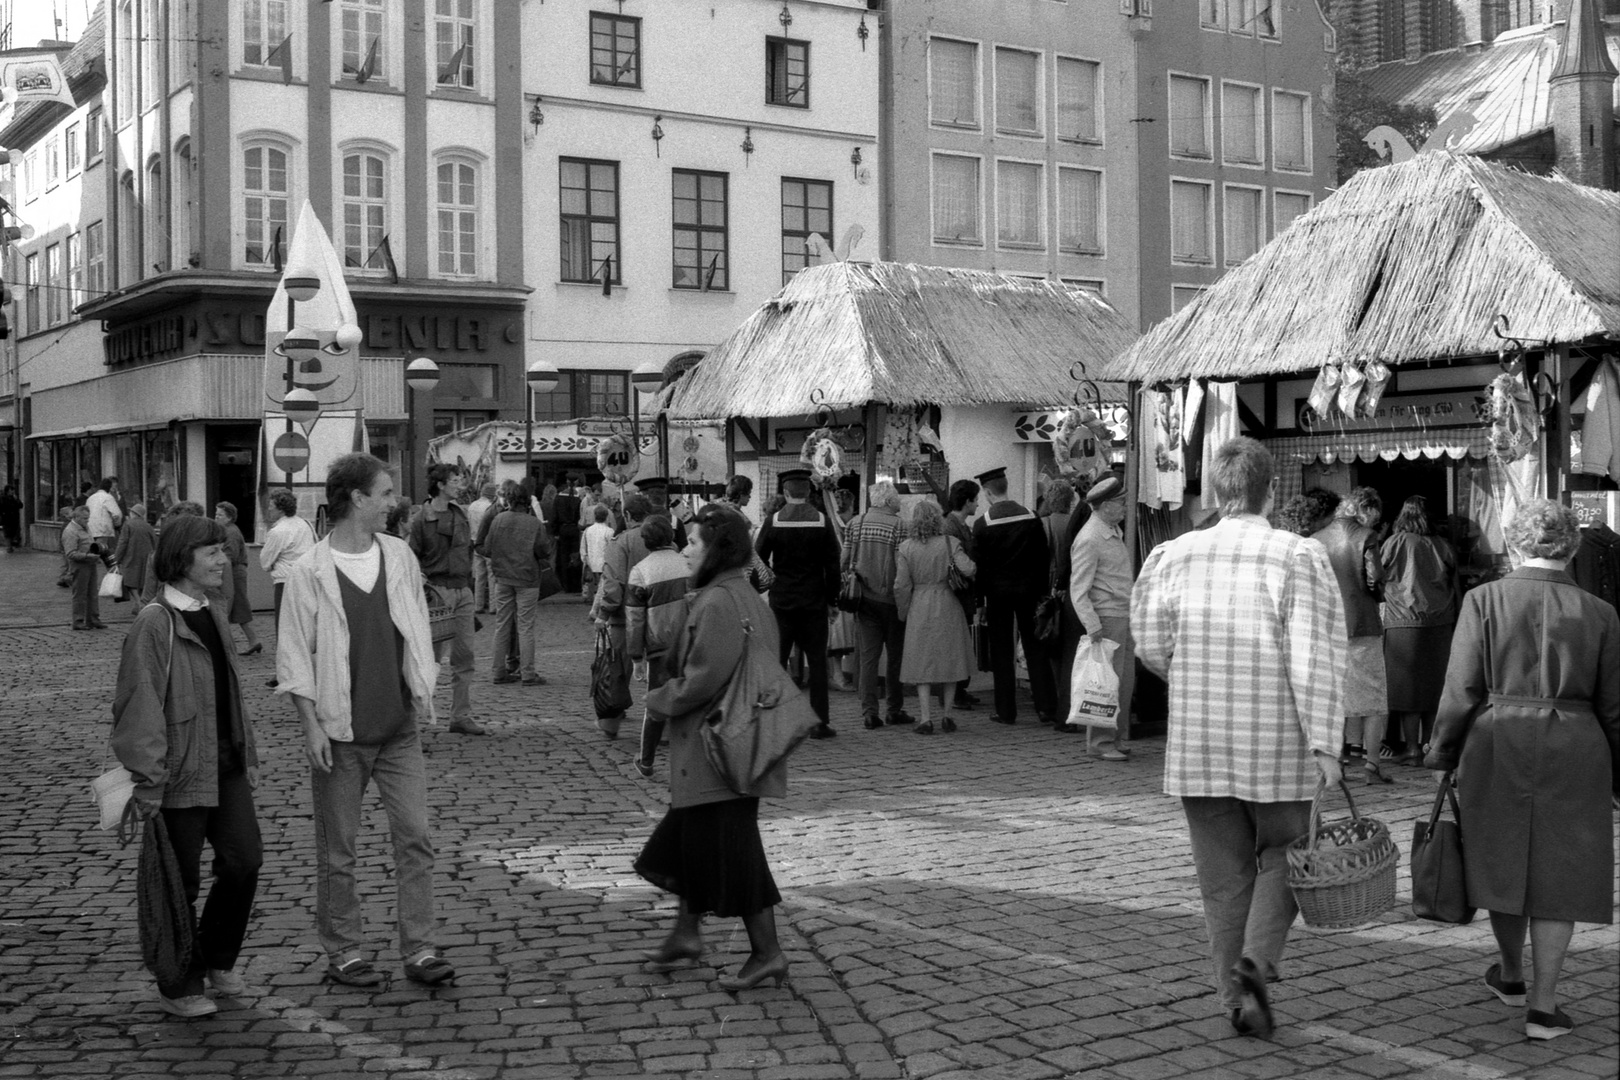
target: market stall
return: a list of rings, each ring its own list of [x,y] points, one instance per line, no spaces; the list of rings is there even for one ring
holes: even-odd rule
[[[1391,515],[1408,495],[1423,494],[1477,576],[1489,576],[1507,564],[1501,524],[1524,499],[1614,488],[1620,472],[1611,425],[1620,420],[1620,368],[1612,358],[1620,324],[1620,195],[1439,151],[1359,174],[1186,308],[1153,328],[1102,373],[1133,384],[1139,413],[1137,499],[1146,506],[1137,550],[1198,523],[1215,509],[1200,471],[1217,444],[1238,433],[1269,443],[1280,464],[1280,502],[1305,488],[1376,487]]]

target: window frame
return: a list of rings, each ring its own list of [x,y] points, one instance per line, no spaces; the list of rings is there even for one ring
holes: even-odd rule
[[[36,151],[30,150],[21,155],[22,164],[21,175],[21,183],[23,190],[23,203],[31,203],[37,199],[40,192],[39,176]]]
[[[983,49],[979,41],[942,35],[929,35],[929,60],[928,67],[929,125],[936,128],[959,131],[983,131]],[[973,84],[971,98],[974,108],[974,117],[971,123],[952,120],[943,120],[936,118],[933,106],[938,97],[935,93],[934,84],[933,45],[937,41],[942,41],[955,45],[969,46],[972,51],[972,68]]]
[[[85,285],[87,296],[94,299],[107,291],[105,225],[103,219],[88,223],[84,228],[85,268]]]
[[[1056,190],[1057,197],[1055,205],[1057,226],[1055,234],[1058,252],[1091,256],[1105,256],[1107,248],[1106,231],[1107,216],[1106,195],[1106,170],[1101,167],[1086,166],[1067,162],[1057,163]],[[1097,179],[1096,211],[1094,223],[1097,243],[1095,248],[1068,246],[1064,245],[1063,178],[1065,173],[1092,173]]]
[[[1204,284],[1181,282],[1171,282],[1171,313],[1175,314],[1193,302],[1199,297],[1208,291],[1209,286]],[[1187,301],[1178,307],[1176,301],[1178,292],[1189,292],[1193,294]]]
[[[250,269],[274,268],[274,235],[276,225],[281,225],[285,239],[289,238],[293,200],[293,156],[289,147],[282,143],[261,138],[244,142],[241,148],[243,227],[238,255],[243,266]],[[282,154],[282,170],[286,188],[278,195],[270,187],[250,188],[248,184],[248,155],[256,151],[263,155],[259,169],[267,184],[271,171],[269,153]],[[250,242],[249,224],[256,219],[249,211],[249,202],[256,198],[264,202],[264,213],[259,217],[262,221],[261,258],[255,262],[248,253]],[[279,198],[284,203],[280,221],[269,213],[269,204]]]
[[[992,106],[994,110],[993,134],[1010,137],[1045,141],[1044,67],[1045,55],[1043,51],[1030,49],[1016,45],[992,44],[992,61],[993,69]],[[1000,56],[1003,52],[1017,54],[1033,58],[1036,67],[1032,83],[1035,99],[1033,103],[1034,127],[1027,129],[1010,127],[1003,124],[1000,91],[1002,85]]]
[[[613,227],[612,285],[623,286],[622,233],[622,184],[621,163],[617,160],[558,156],[559,282],[567,284],[600,284],[599,261],[595,257],[594,225],[611,223]],[[584,222],[587,248],[586,276],[569,278],[563,250],[563,237],[567,234],[569,222]],[[563,172],[564,165],[578,165],[584,168],[586,214],[567,214],[562,208]],[[614,214],[594,214],[594,188],[591,183],[592,166],[608,166],[612,169]]]
[[[995,160],[996,172],[996,197],[995,201],[996,235],[995,246],[997,250],[1024,252],[1045,252],[1049,248],[1048,239],[1049,234],[1046,161],[1042,160],[997,156]],[[1003,186],[1003,166],[1015,168],[1031,168],[1035,170],[1035,205],[1037,209],[1036,231],[1038,238],[1032,241],[1016,240],[1004,240],[1002,236],[1003,219],[1001,197]]]
[[[432,22],[433,28],[433,49],[432,92],[453,91],[479,93],[477,62],[481,50],[478,41],[481,7],[480,0],[447,0],[453,8],[466,1],[470,14],[465,16],[454,10],[448,14],[439,13],[438,6],[443,0],[433,0]],[[450,81],[441,80],[440,72],[457,50],[466,48],[457,73]],[[440,55],[444,44],[442,31],[448,27],[451,31],[451,47]]]
[[[46,246],[44,266],[45,311],[44,324],[45,328],[51,328],[59,325],[65,321],[62,313],[65,299],[65,276],[63,272],[63,243],[59,241]]]
[[[293,17],[291,0],[242,0],[240,9],[241,17],[241,38],[240,67],[245,68],[268,70],[276,66],[266,58],[291,32]],[[257,41],[251,38],[249,11],[255,11],[260,24],[261,36]],[[270,29],[273,24],[270,14],[273,9],[279,9],[282,29],[280,37],[276,37]],[[249,60],[249,49],[256,46],[259,50],[259,59]]]
[[[41,284],[40,277],[41,255],[38,251],[27,253],[24,258],[24,311],[27,335],[35,334],[45,329],[41,315]]]
[[[1216,247],[1215,222],[1215,182],[1209,179],[1172,175],[1170,179],[1170,192],[1169,215],[1170,261],[1176,265],[1216,268],[1218,255]],[[1177,185],[1182,184],[1204,188],[1206,198],[1205,227],[1205,247],[1208,254],[1203,258],[1177,254],[1175,250],[1176,224],[1176,208],[1175,193]]]
[[[1060,276],[1058,281],[1071,289],[1077,289],[1094,293],[1101,298],[1106,299],[1106,279],[1100,278],[1082,278],[1066,276]]]
[[[1272,87],[1270,97],[1270,110],[1271,164],[1274,171],[1300,175],[1314,175],[1314,139],[1312,109],[1313,96],[1308,92]],[[1291,97],[1301,101],[1303,164],[1298,166],[1283,164],[1277,156],[1278,144],[1278,124],[1280,116],[1276,106],[1279,97]]]
[[[1226,29],[1226,0],[1197,0],[1199,12],[1199,25],[1201,29],[1213,32],[1225,33]],[[1213,14],[1209,14],[1211,8],[1213,8]]]
[[[482,160],[467,153],[441,153],[435,160],[432,182],[434,191],[432,232],[434,262],[438,277],[465,280],[478,280],[484,261],[482,247],[484,238],[483,211],[486,200],[484,190],[485,173]],[[457,269],[445,270],[444,221],[445,213],[454,215],[456,243],[450,255]],[[473,202],[469,203],[443,202],[442,173],[447,168],[454,170],[451,182],[454,194],[458,195],[470,188]],[[465,220],[469,216],[472,222],[470,247],[464,250]],[[463,260],[470,257],[473,269],[463,270],[459,268]],[[471,170],[470,182],[462,174],[462,170]]]
[[[985,223],[985,193],[984,170],[985,156],[982,154],[932,150],[930,154],[930,232],[932,245],[951,248],[964,247],[983,249],[987,246]],[[975,187],[975,217],[976,235],[970,239],[941,237],[938,230],[937,165],[941,158],[966,160],[974,162]]]
[[[810,65],[811,41],[803,39],[796,39],[778,35],[766,37],[765,75],[766,86],[765,103],[769,105],[799,109],[810,109],[811,69]],[[776,63],[787,65],[787,80],[791,80],[793,60],[791,52],[794,47],[802,47],[803,79],[801,86],[803,93],[803,103],[794,103],[791,84],[785,80],[786,99],[777,101],[773,79]],[[781,61],[773,61],[773,50],[779,47],[782,54]]]
[[[1287,229],[1277,227],[1277,202],[1279,198],[1285,196],[1305,199],[1306,208],[1291,221],[1307,214],[1315,207],[1315,196],[1314,192],[1284,188],[1273,188],[1271,192],[1270,206],[1271,214],[1270,226],[1271,230],[1270,235],[1274,238]]]
[[[101,161],[104,156],[104,144],[103,135],[104,113],[100,106],[87,112],[85,124],[84,170],[87,170]]]
[[[1053,70],[1053,112],[1052,124],[1054,135],[1059,142],[1101,147],[1105,142],[1105,126],[1102,122],[1104,115],[1104,65],[1102,61],[1070,54],[1054,54],[1052,66]],[[1061,70],[1066,63],[1091,66],[1093,78],[1093,135],[1065,135],[1058,126],[1062,109],[1061,94]]]
[[[75,121],[64,129],[63,142],[64,162],[64,178],[70,178],[83,172],[83,159],[81,139],[81,122]]]
[[[79,230],[67,234],[64,243],[65,281],[66,287],[66,318],[71,319],[76,308],[84,302],[84,280],[83,239]]]
[[[338,81],[364,85],[374,81],[384,85],[392,85],[388,72],[391,3],[387,0],[339,0],[339,9],[336,29],[338,34]],[[359,83],[358,76],[368,54],[371,40],[377,41],[377,69],[369,75],[366,84]],[[353,67],[348,63],[348,38],[351,32],[358,37]],[[376,33],[368,37],[364,25],[374,15],[379,24]],[[357,16],[357,27],[352,32],[346,24],[350,13]]]
[[[1264,247],[1268,239],[1266,214],[1267,206],[1266,188],[1262,185],[1238,183],[1223,183],[1221,215],[1222,237],[1221,266],[1229,269],[1240,265]],[[1235,260],[1231,253],[1232,242],[1231,213],[1232,201],[1229,194],[1234,191],[1251,192],[1255,197],[1254,202],[1255,220],[1253,242],[1253,250],[1241,258]]]
[[[729,249],[731,215],[729,173],[720,171],[675,168],[671,170],[672,219],[672,266],[671,289],[681,291],[730,292],[732,283]],[[697,282],[691,286],[678,283],[682,268],[677,258],[680,247],[676,242],[683,231],[696,232],[697,250],[700,257],[696,269]],[[722,202],[725,220],[718,226],[701,222],[703,201],[702,187],[704,178],[718,178],[722,184]],[[700,221],[686,224],[679,220],[678,209],[682,199],[675,189],[676,176],[692,176],[695,182],[695,200]],[[716,283],[705,286],[706,265],[701,257],[704,253],[703,236],[716,234],[721,237],[720,259],[716,271]]]
[[[1266,167],[1266,98],[1264,86],[1239,80],[1221,79],[1220,84],[1221,95],[1220,140],[1220,164],[1225,167],[1264,171]],[[1254,139],[1256,157],[1252,160],[1229,157],[1227,152],[1226,135],[1228,128],[1228,117],[1226,105],[1226,92],[1229,87],[1252,92],[1255,104]]]
[[[364,210],[374,206],[380,209],[380,224],[374,226],[367,219],[370,215],[363,212],[357,226],[362,232],[362,248],[366,243],[364,236],[366,231],[375,227],[380,234],[364,256],[369,261],[374,255],[379,258],[382,240],[391,238],[393,201],[391,192],[393,161],[392,152],[371,144],[339,148],[337,177],[340,191],[339,208],[342,213],[343,235],[339,253],[343,261],[344,273],[360,276],[375,276],[389,273],[386,262],[373,266],[363,262],[351,266],[348,261],[350,250],[348,232],[350,227],[348,211],[351,204]],[[349,158],[358,158],[361,164],[359,178],[363,190],[369,178],[364,164],[369,158],[381,163],[380,185],[382,193],[379,199],[363,193],[351,197],[347,191]],[[398,256],[390,250],[397,262]]]
[[[1172,159],[1214,163],[1215,159],[1214,151],[1213,108],[1212,96],[1213,80],[1211,76],[1175,71],[1168,72],[1166,87],[1168,124],[1167,129],[1169,155]],[[1175,86],[1178,81],[1198,83],[1203,89],[1203,107],[1202,111],[1204,152],[1200,153],[1178,150],[1175,144],[1176,122],[1176,103]]]
[[[587,27],[587,55],[590,85],[635,89],[642,89],[642,62],[643,56],[642,21],[640,17],[590,10],[588,14]],[[609,39],[612,44],[609,64],[616,76],[621,69],[617,28],[618,24],[626,24],[633,29],[634,46],[632,55],[634,59],[633,82],[618,78],[597,79],[597,50],[596,41],[598,20],[607,20]]]
[[[42,151],[44,159],[44,187],[47,192],[55,189],[61,183],[63,176],[62,168],[63,164],[61,140],[60,136],[54,134],[46,140]]]
[[[811,206],[808,200],[811,187],[825,188],[827,195],[827,226],[824,237],[829,246],[836,244],[834,232],[836,225],[836,187],[834,181],[802,177],[782,176],[779,182],[780,216],[779,214],[783,284],[787,284],[797,273],[811,265],[807,242],[809,236],[824,231],[810,227]],[[797,207],[803,211],[805,228],[801,231],[788,229],[785,224],[789,207],[787,187],[790,183],[800,185],[804,202]],[[787,247],[788,239],[800,237],[804,265],[790,272],[787,262],[789,255]]]

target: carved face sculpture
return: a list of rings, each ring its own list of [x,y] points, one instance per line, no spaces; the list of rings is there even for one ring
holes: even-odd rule
[[[355,392],[358,347],[344,351],[337,341],[337,331],[296,329],[284,336],[271,332],[267,337],[268,357],[266,391],[272,401],[279,402],[288,387],[290,359],[291,386],[309,390],[317,396],[323,406],[340,405],[350,400]]]

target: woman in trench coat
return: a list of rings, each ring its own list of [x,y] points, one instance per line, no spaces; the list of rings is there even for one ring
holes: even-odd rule
[[[1507,541],[1525,560],[1513,574],[1468,593],[1458,621],[1427,764],[1433,770],[1457,770],[1469,904],[1488,910],[1501,959],[1486,972],[1486,987],[1507,1005],[1527,1005],[1526,1036],[1552,1040],[1574,1027],[1557,1003],[1557,983],[1575,921],[1610,924],[1614,895],[1611,802],[1620,773],[1620,618],[1613,607],[1578,588],[1564,568],[1580,541],[1574,513],[1552,501],[1540,500],[1523,505],[1507,527]],[[1530,985],[1524,980],[1523,953],[1527,930],[1534,950]]]

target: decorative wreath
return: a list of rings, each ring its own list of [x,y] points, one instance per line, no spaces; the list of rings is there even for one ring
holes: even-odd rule
[[[1067,478],[1093,474],[1108,466],[1107,448],[1112,433],[1106,433],[1102,421],[1089,409],[1074,408],[1066,413],[1053,436],[1054,458],[1061,474]]]
[[[807,438],[801,453],[801,463],[808,465],[817,480],[831,480],[842,474],[842,448],[833,436],[829,428],[823,427],[815,430]]]
[[[607,480],[622,485],[632,480],[639,471],[641,454],[632,439],[624,434],[616,434],[601,440],[597,447],[596,460],[598,468]]]

